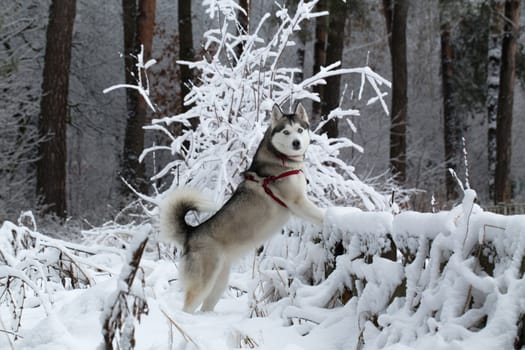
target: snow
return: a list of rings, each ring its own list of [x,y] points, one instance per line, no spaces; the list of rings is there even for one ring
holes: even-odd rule
[[[190,314],[182,312],[182,292],[178,277],[178,259],[158,252],[167,250],[153,238],[151,225],[96,228],[97,234],[121,232],[128,242],[125,248],[93,242],[91,232],[85,232],[88,241],[74,244],[42,236],[36,229],[5,222],[0,229],[0,257],[4,264],[0,269],[0,284],[2,291],[0,302],[0,349],[95,349],[103,344],[102,328],[103,320],[118,291],[128,291],[123,281],[129,272],[128,262],[139,243],[147,236],[151,241],[139,265],[144,277],[136,279],[131,290],[134,296],[143,295],[147,303],[147,314],[131,319],[135,329],[136,349],[231,349],[244,348],[277,349],[473,349],[513,349],[520,321],[525,313],[525,282],[521,265],[524,257],[525,216],[504,216],[485,212],[474,204],[475,193],[467,192],[463,202],[451,210],[438,213],[405,212],[395,215],[388,212],[367,212],[351,207],[328,207],[323,235],[327,240],[314,242],[313,227],[304,226],[305,234],[301,236],[292,234],[278,235],[266,244],[264,254],[245,256],[233,269],[228,289],[214,312]],[[58,260],[68,256],[92,277],[91,281],[63,283],[52,272],[57,263],[57,246],[65,253]],[[342,242],[347,251],[335,257],[330,253],[337,242]],[[309,281],[307,270],[312,274],[319,264],[324,266],[324,273]],[[485,256],[493,266],[492,272],[480,265],[479,256]],[[40,262],[43,275],[37,274],[28,266],[36,261]],[[23,286],[25,297],[16,301],[8,296],[21,291]],[[390,240],[395,243],[397,253],[392,258]],[[8,279],[10,292],[5,294]],[[349,293],[343,303],[343,293]]]

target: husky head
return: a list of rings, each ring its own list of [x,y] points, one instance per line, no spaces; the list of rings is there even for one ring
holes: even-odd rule
[[[296,108],[295,113],[291,114],[284,114],[281,110],[278,105],[274,105],[271,115],[271,128],[272,132],[271,143],[276,150],[285,156],[292,159],[297,158],[302,158],[310,142],[309,127],[309,123],[307,113],[303,106],[299,103]]]

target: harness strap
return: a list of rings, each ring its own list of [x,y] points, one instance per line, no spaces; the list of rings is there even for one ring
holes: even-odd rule
[[[287,205],[272,192],[268,185],[273,182],[280,179],[293,175],[299,174],[303,170],[297,169],[293,170],[290,170],[282,173],[276,176],[270,176],[263,178],[262,186],[266,193],[274,200],[283,207],[287,208]],[[245,174],[245,179],[250,181],[259,182],[253,175],[249,174]]]

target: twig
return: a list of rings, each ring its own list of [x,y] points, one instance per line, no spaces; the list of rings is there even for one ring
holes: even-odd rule
[[[146,71],[150,67],[157,62],[154,60],[150,60],[145,63],[143,62],[144,56],[143,58],[144,48],[141,44],[141,50],[135,58],[138,60],[136,65],[138,72],[138,80],[137,85],[127,84],[118,84],[105,89],[103,91],[104,94],[119,88],[127,88],[136,90],[144,99],[147,104],[154,113],[156,111],[149,97],[149,81]],[[142,74],[144,74],[146,78],[146,86],[143,85]]]
[[[3,329],[0,329],[0,332],[5,333],[9,335],[12,335],[21,339],[23,339],[23,337],[17,333],[15,332]]]
[[[469,173],[469,169],[468,154],[466,147],[466,141],[464,135],[462,138],[463,150],[462,148],[464,158],[465,174],[465,185],[467,189],[470,189]]]
[[[0,329],[0,332],[6,333],[7,335],[8,341],[10,345],[10,348],[13,350],[15,349],[13,341],[9,336],[9,335],[13,335],[16,337],[23,338],[17,334],[17,333],[3,329]],[[3,322],[2,317],[0,317],[0,323],[5,329],[5,326]]]
[[[168,320],[179,332],[182,336],[186,342],[191,343],[199,349],[201,348],[198,345],[187,332],[182,329],[182,327],[177,324],[161,307],[160,310],[163,314]]]
[[[249,346],[249,348],[253,349],[259,347],[259,345],[254,339],[247,335],[246,335],[240,340],[245,344]]]

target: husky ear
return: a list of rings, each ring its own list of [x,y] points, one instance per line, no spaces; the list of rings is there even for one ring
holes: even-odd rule
[[[272,108],[271,115],[271,124],[272,128],[276,126],[277,122],[283,117],[283,114],[280,108],[277,104],[274,104]]]
[[[306,110],[301,103],[299,103],[296,108],[295,114],[297,117],[298,118],[308,124],[309,124],[308,116]]]

